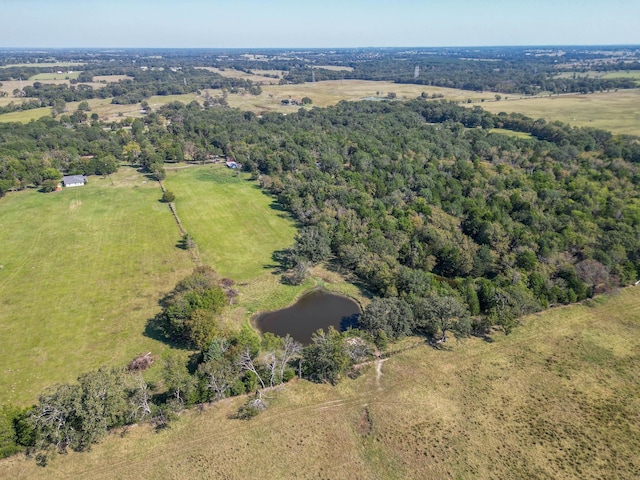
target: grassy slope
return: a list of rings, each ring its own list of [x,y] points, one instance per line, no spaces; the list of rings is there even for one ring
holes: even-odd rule
[[[290,287],[282,285],[273,271],[274,262],[271,257],[274,251],[288,247],[294,242],[295,226],[288,214],[279,210],[272,197],[264,194],[255,183],[249,180],[247,175],[230,170],[221,165],[177,169],[173,171],[169,170],[165,186],[176,194],[175,204],[180,218],[187,231],[194,237],[203,263],[211,265],[223,276],[229,277],[238,282],[237,288],[240,293],[237,306],[225,312],[226,318],[236,323],[244,321],[253,313],[289,305],[303,289],[313,285],[311,281],[301,287]]]
[[[168,172],[166,187],[176,194],[176,208],[184,226],[193,236],[198,245],[203,262],[214,266],[221,275],[228,276],[240,281],[245,281],[264,275],[266,265],[273,265],[271,255],[274,251],[288,246],[292,243],[295,232],[294,224],[286,213],[278,210],[273,198],[264,194],[256,183],[249,180],[247,175],[233,171],[220,165],[197,167]]]
[[[0,351],[0,402],[9,401],[19,405],[33,402],[44,387],[53,383],[74,380],[78,374],[104,364],[122,364],[141,352],[161,353],[168,346],[143,335],[146,321],[158,311],[157,301],[160,295],[191,270],[192,264],[187,254],[175,247],[179,234],[168,208],[158,202],[160,190],[156,182],[147,181],[133,170],[124,168],[110,180],[91,176],[88,186],[49,194],[28,191],[11,194],[0,200],[0,263],[4,266],[0,271],[0,337],[3,345]]]
[[[439,352],[423,345],[390,358],[383,364],[379,380],[372,365],[356,380],[345,379],[336,388],[299,381],[269,395],[271,407],[258,417],[248,422],[228,418],[244,399],[230,399],[203,410],[186,413],[169,429],[156,434],[147,426],[132,428],[124,435],[113,435],[90,452],[57,457],[47,471],[35,466],[35,461],[17,457],[0,462],[0,475],[9,478],[39,478],[45,471],[48,478],[238,478],[426,479],[459,478],[538,478],[542,479],[637,478],[640,474],[640,380],[637,375],[640,362],[640,289],[631,287],[617,296],[595,300],[592,305],[561,308],[530,318],[508,338],[496,333],[493,343],[474,338]]]

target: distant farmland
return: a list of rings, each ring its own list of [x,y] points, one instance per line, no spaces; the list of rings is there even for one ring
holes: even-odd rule
[[[597,128],[625,134],[640,135],[640,88],[630,90],[620,90],[616,92],[539,97],[509,100],[497,102],[484,102],[481,107],[493,113],[503,112],[517,112],[533,118],[543,118],[549,121],[558,120],[576,126]]]

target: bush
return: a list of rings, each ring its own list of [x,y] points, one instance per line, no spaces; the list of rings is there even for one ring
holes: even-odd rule
[[[167,191],[164,192],[162,198],[162,202],[169,203],[174,201],[175,200],[175,196],[173,192],[167,190]]]

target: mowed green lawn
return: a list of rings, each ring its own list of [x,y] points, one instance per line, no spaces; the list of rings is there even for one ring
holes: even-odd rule
[[[335,387],[296,381],[279,390],[264,393],[270,408],[249,422],[231,418],[246,398],[233,398],[184,413],[167,429],[157,432],[149,424],[113,434],[87,452],[57,456],[45,469],[21,455],[0,461],[0,478],[78,478],[113,479],[170,478],[285,479],[301,478],[358,479],[638,479],[640,471],[640,334],[640,287],[630,287],[614,297],[596,299],[589,305],[563,307],[525,318],[524,324],[508,336],[496,333],[489,342],[476,337],[435,350],[424,343],[389,358],[378,367],[369,364],[356,379],[344,379]]]
[[[179,217],[187,231],[193,236],[203,263],[211,265],[222,275],[241,282],[251,280],[266,274],[273,276],[267,267],[274,263],[271,257],[274,251],[290,246],[294,242],[295,225],[286,212],[280,211],[273,198],[262,191],[256,182],[250,181],[247,174],[234,171],[219,165],[199,166],[169,171],[164,186],[176,195],[175,203]]]
[[[193,265],[187,253],[175,247],[180,234],[168,207],[160,202],[161,192],[157,182],[150,181],[130,168],[123,168],[110,179],[90,176],[88,185],[48,194],[39,193],[33,190],[9,194],[0,200],[0,292],[0,404],[9,401],[18,405],[31,404],[45,387],[54,383],[74,381],[77,375],[103,365],[123,365],[138,354],[150,351],[158,355],[168,348],[165,344],[144,336],[145,324],[159,309],[157,302],[163,292],[169,291],[178,280],[190,272]]]

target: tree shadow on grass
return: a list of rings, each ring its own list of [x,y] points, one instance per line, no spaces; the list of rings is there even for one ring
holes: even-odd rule
[[[146,337],[167,344],[173,348],[185,350],[189,350],[188,346],[181,342],[177,342],[168,337],[164,332],[161,327],[161,322],[160,313],[147,321],[143,334]]]
[[[292,261],[291,249],[285,248],[286,249],[277,250],[272,253],[271,258],[274,263],[267,264],[262,267],[265,269],[272,270],[272,274],[276,275],[280,275],[284,273],[293,266]]]

